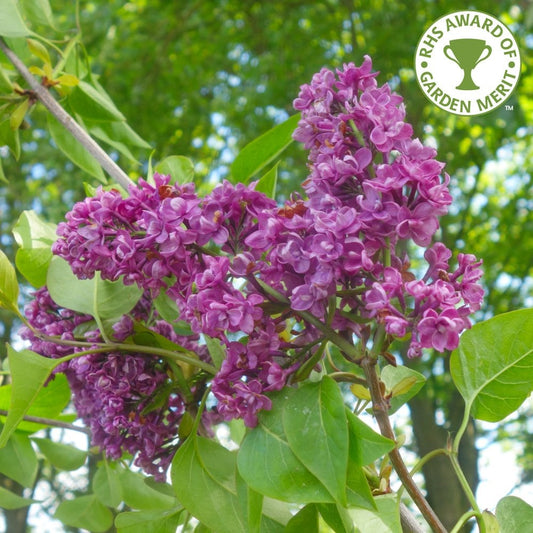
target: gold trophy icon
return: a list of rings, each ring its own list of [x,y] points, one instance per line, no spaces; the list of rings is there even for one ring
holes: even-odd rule
[[[479,39],[464,38],[460,39],[450,40],[449,45],[446,45],[443,50],[446,57],[456,63],[464,71],[464,75],[463,79],[456,89],[465,90],[475,90],[480,88],[474,82],[471,75],[474,68],[482,61],[486,59],[491,55],[492,48],[484,42],[486,41]]]

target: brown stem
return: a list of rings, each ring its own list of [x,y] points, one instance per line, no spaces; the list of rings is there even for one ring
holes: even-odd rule
[[[16,54],[7,46],[4,40],[0,38],[0,48],[31,88],[34,94],[37,98],[48,110],[99,163],[105,171],[127,191],[129,186],[134,184],[127,175],[73,118],[59,105],[46,88],[42,86]]]
[[[400,519],[403,533],[424,533],[424,529],[411,512],[401,501],[400,504]]]
[[[62,428],[79,432],[89,435],[91,430],[83,427],[75,426],[72,424],[58,420],[39,417],[29,415],[25,415],[22,419],[25,421],[45,425],[55,427]],[[8,416],[8,411],[0,408],[0,416]]]
[[[360,363],[365,373],[373,404],[373,412],[380,429],[382,435],[394,441],[396,440],[388,414],[388,406],[383,394],[380,381],[376,372],[376,359],[369,356],[364,356]],[[398,448],[395,448],[389,453],[389,457],[393,466],[403,485],[426,520],[434,532],[439,533],[448,533],[418,487],[413,480],[399,452]]]

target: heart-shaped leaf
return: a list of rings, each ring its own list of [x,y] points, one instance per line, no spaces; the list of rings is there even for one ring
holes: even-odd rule
[[[9,260],[2,250],[0,250],[0,306],[13,312],[18,313],[17,303],[19,292],[19,288],[14,267],[11,264]]]
[[[25,414],[30,416],[51,419],[58,419],[62,417],[61,413],[70,401],[71,393],[67,379],[64,374],[58,374],[47,385],[39,390],[31,405]],[[13,385],[9,384],[0,387],[0,408],[9,411],[13,392]],[[26,421],[22,421],[17,427],[17,430],[32,433],[48,426],[44,424]]]
[[[70,500],[66,500],[62,501],[55,512],[54,517],[67,525],[85,529],[95,533],[102,533],[108,530],[113,524],[113,515],[108,507],[104,506],[94,495],[86,495]]]
[[[103,320],[117,318],[129,312],[134,306],[142,295],[142,290],[134,285],[125,286],[120,280],[113,282],[102,280],[97,274],[93,279],[85,280],[78,279],[72,272],[67,262],[58,256],[54,256],[51,261],[47,277],[47,286],[53,300],[62,307],[93,316],[96,320]]]
[[[36,443],[43,455],[49,460],[52,465],[61,470],[71,471],[76,470],[82,466],[87,458],[87,452],[70,445],[44,438],[32,438],[32,441]]]
[[[188,183],[193,181],[194,173],[194,166],[191,160],[184,156],[169,156],[160,162],[155,168],[155,172],[162,174],[171,176],[171,183],[183,184]]]
[[[532,531],[533,517],[533,507],[520,498],[513,496],[508,496],[501,499],[498,503],[496,509],[496,515],[500,528],[500,533],[514,533]]]
[[[23,18],[17,6],[18,2],[14,0],[3,0],[1,6],[2,15],[0,17],[0,36],[7,37],[22,37],[31,33],[23,20]]]
[[[27,499],[20,496],[16,494],[11,492],[3,487],[0,487],[0,500],[2,509],[11,510],[18,509],[29,506],[38,500]]]
[[[250,487],[264,495],[283,501],[297,503],[304,503],[321,502],[330,503],[335,500],[323,484],[308,470],[295,454],[289,444],[283,427],[282,414],[290,399],[293,389],[285,389],[277,393],[271,394],[273,408],[269,411],[264,411],[259,414],[259,425],[247,434],[241,446],[238,456],[238,464],[239,472]]]
[[[117,515],[115,521],[115,525],[118,532],[123,533],[175,533],[178,527],[180,521],[182,509],[167,511],[143,511],[123,512]]]
[[[173,460],[171,477],[173,486],[179,501],[186,509],[202,523],[217,533],[246,533],[247,525],[240,508],[237,495],[235,454],[213,441],[193,435],[180,447]]]
[[[524,309],[500,315],[478,324],[462,335],[459,346],[451,355],[450,370],[454,382],[465,401],[466,407],[475,418],[491,422],[498,422],[516,410],[531,393],[533,386],[533,309]]]
[[[358,529],[362,533],[401,533],[402,529],[400,521],[399,503],[397,495],[393,494],[388,494],[375,497],[378,510],[372,510],[360,508],[355,508],[349,509],[349,513]]]
[[[38,467],[38,462],[36,454],[27,435],[16,431],[9,439],[5,447],[0,450],[0,473],[14,480],[23,486],[28,487],[32,487],[36,479]],[[0,507],[2,506],[0,501]]]
[[[18,248],[15,259],[16,266],[23,276],[35,287],[40,287],[45,285],[48,266],[52,257],[51,247],[56,239],[56,225],[47,222],[40,219],[38,215],[33,211],[24,211],[19,218],[13,230],[13,232]]]
[[[347,506],[346,493],[346,481],[349,443],[347,423],[342,395],[336,381],[326,376],[319,382],[311,382],[303,385],[293,393],[283,412],[283,427],[292,451],[310,472],[319,479],[332,495],[336,501],[342,505]]]
[[[57,359],[49,359],[29,350],[24,350],[17,352],[8,345],[8,357],[12,380],[12,391],[9,412],[4,426],[0,435],[0,448],[4,446],[30,407],[54,369],[62,361]]]

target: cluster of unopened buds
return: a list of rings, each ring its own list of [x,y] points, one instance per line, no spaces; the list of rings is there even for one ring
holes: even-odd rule
[[[115,326],[115,339],[126,339],[136,321],[151,320],[145,325],[209,361],[204,339],[216,338],[226,353],[216,375],[194,381],[193,389],[210,382],[214,408],[205,415],[215,421],[241,418],[252,428],[257,422],[257,411],[272,406],[267,392],[282,389],[317,350],[330,331],[361,347],[361,353],[375,345],[378,334],[385,349],[396,339],[409,340],[408,357],[420,356],[422,349],[451,350],[457,346],[460,333],[470,326],[469,315],[479,309],[483,296],[480,262],[471,254],[458,254],[456,269],[450,269],[451,250],[432,240],[451,201],[444,165],[435,159],[436,151],[413,139],[401,99],[387,84],[378,87],[369,57],[358,67],[348,64],[336,73],[324,68],[302,89],[293,106],[303,115],[293,136],[309,150],[309,175],[302,190],[281,207],[251,186],[224,182],[203,198],[198,197],[192,184],[172,184],[168,176],[155,175],[151,183],[141,180],[124,198],[118,190],[98,190],[94,196],[76,204],[59,226],[53,252],[65,259],[80,279],[92,278],[97,272],[104,279],[139,285],[145,294],[134,310]],[[164,406],[140,414],[158,389],[172,383],[172,373],[164,359],[139,354],[101,353],[74,358],[63,370],[70,380],[77,410],[91,428],[94,442],[114,458],[124,451],[140,453],[138,465],[162,475],[175,448],[177,426],[188,405],[178,386],[170,391]],[[42,288],[26,313],[33,328],[47,334],[74,340],[77,326],[90,319],[57,307]],[[181,320],[189,324],[193,335],[181,337],[152,310],[152,302],[162,291],[177,304]],[[52,358],[73,352],[73,347],[49,342],[28,330],[24,331],[34,350]],[[90,340],[101,340],[97,329],[84,334]]]

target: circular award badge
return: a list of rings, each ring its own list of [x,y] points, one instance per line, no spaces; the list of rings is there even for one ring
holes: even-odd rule
[[[455,114],[471,116],[487,113],[500,106],[509,98],[519,79],[521,63],[517,42],[508,27],[491,15],[477,11],[470,10],[451,13],[438,19],[427,29],[418,42],[415,57],[415,70],[418,83],[428,99],[440,108]]]

